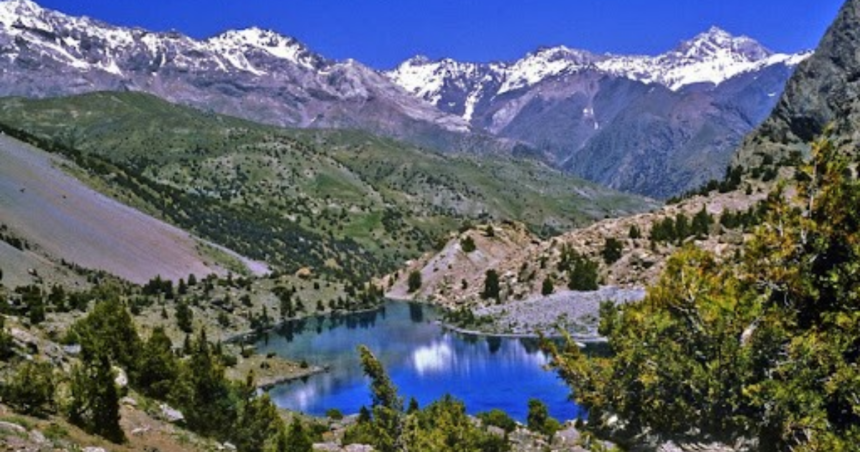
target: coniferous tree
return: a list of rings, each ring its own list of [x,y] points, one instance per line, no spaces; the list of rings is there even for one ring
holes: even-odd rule
[[[142,392],[155,398],[162,399],[167,397],[179,373],[178,363],[172,349],[172,342],[165,332],[163,327],[156,327],[151,335],[144,345],[140,357],[140,362],[134,380]]]
[[[115,375],[109,358],[104,353],[94,356],[85,356],[82,363],[76,367],[72,374],[70,390],[71,394],[70,420],[86,431],[103,437],[116,443],[125,442],[125,435],[120,425],[119,400],[119,392],[115,382]]]
[[[605,243],[601,254],[606,264],[610,265],[614,263],[620,259],[622,255],[623,247],[622,243],[618,240],[613,237],[609,237],[605,239]]]
[[[468,235],[460,242],[462,250],[466,253],[472,253],[477,249],[474,240],[471,236]]]
[[[262,452],[267,442],[276,437],[283,428],[282,423],[276,408],[267,394],[259,396],[253,396],[245,401],[236,426],[233,432],[233,437],[239,450],[251,452]]]
[[[189,333],[193,332],[193,311],[184,300],[181,300],[176,303],[175,310],[175,316],[178,328],[185,333]]]
[[[688,245],[669,259],[664,273],[642,302],[616,307],[609,304],[601,308],[600,334],[606,336],[613,351],[611,358],[589,358],[571,341],[562,351],[547,343],[553,357],[552,364],[573,388],[576,399],[589,410],[589,419],[603,419],[607,413],[635,422],[634,428],[660,434],[684,434],[692,429],[729,438],[754,438],[763,451],[854,450],[860,441],[860,367],[860,339],[858,297],[860,290],[860,246],[860,210],[845,207],[860,203],[860,182],[852,174],[853,163],[835,149],[831,141],[823,140],[812,145],[812,162],[801,167],[793,200],[781,186],[768,197],[765,210],[756,209],[762,221],[736,258],[717,258],[711,253]]]
[[[551,276],[548,275],[543,281],[542,286],[541,293],[543,296],[547,296],[553,293],[555,289],[554,286],[554,282]]]
[[[282,429],[278,436],[276,447],[277,452],[310,452],[312,449],[312,441],[308,433],[298,418],[294,418],[287,429]]]
[[[417,291],[421,288],[422,284],[422,276],[420,271],[414,270],[409,273],[407,282],[408,288],[408,293],[413,293]]]
[[[495,270],[491,269],[486,271],[485,277],[484,288],[480,296],[484,299],[494,299],[499,300],[500,294],[500,282],[498,272]]]
[[[38,416],[43,416],[55,411],[54,393],[56,381],[52,365],[47,362],[26,361],[18,366],[17,371],[6,384],[2,386],[2,393],[4,402],[11,406],[17,411],[27,414]]]

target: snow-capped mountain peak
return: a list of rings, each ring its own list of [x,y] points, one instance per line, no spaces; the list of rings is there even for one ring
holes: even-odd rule
[[[705,59],[717,56],[721,53],[728,53],[739,59],[745,59],[749,61],[759,61],[772,55],[773,53],[756,41],[746,36],[735,36],[718,27],[714,26],[707,31],[696,36],[692,39],[681,43],[672,53],[691,59]]]
[[[305,46],[295,39],[284,36],[272,30],[267,30],[256,27],[252,27],[247,29],[226,31],[205,41],[217,53],[225,54],[232,60],[250,50],[261,50],[276,58],[300,65],[310,69],[315,67],[321,63],[322,58],[308,50]]]
[[[742,74],[758,71],[776,65],[794,67],[809,55],[774,53],[753,39],[746,36],[736,36],[718,27],[714,26],[662,54],[654,56],[598,54],[565,46],[541,47],[516,61],[505,63],[468,63],[447,59],[433,60],[419,55],[405,61],[385,75],[408,92],[442,109],[471,121],[479,104],[486,105],[498,96],[515,92],[525,92],[547,81],[583,72],[588,72],[629,79],[647,84],[659,84],[676,92],[692,85],[704,84],[715,88],[727,81]],[[500,118],[509,113],[499,111]]]

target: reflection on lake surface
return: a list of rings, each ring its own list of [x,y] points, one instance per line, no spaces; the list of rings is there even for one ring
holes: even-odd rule
[[[331,366],[329,372],[273,388],[270,393],[277,406],[321,416],[330,408],[337,408],[348,414],[358,412],[361,406],[370,404],[368,381],[363,375],[356,349],[360,344],[367,345],[382,362],[405,400],[414,397],[424,406],[448,393],[464,401],[471,414],[495,408],[501,409],[520,421],[525,421],[528,399],[539,398],[547,404],[552,415],[562,420],[576,418],[580,409],[568,399],[569,390],[554,373],[541,369],[548,361],[533,339],[485,338],[448,332],[435,323],[436,313],[432,308],[411,303],[391,302],[378,311],[337,317],[308,319],[287,325],[258,343],[258,350],[263,353],[273,352],[292,360],[307,360],[310,364]]]

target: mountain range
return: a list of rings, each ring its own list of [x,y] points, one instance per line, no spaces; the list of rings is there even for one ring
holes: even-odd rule
[[[117,27],[86,17],[74,17],[46,9],[29,0],[8,0],[0,4],[0,96],[47,97],[97,91],[139,90],[182,104],[275,125],[308,128],[356,128],[449,152],[500,152],[535,158],[610,187],[655,197],[669,197],[721,176],[736,145],[769,114],[796,64],[808,54],[775,54],[750,38],[733,36],[715,27],[659,56],[626,56],[599,54],[562,47],[542,48],[515,62],[471,63],[413,57],[389,72],[372,69],[354,60],[334,61],[315,53],[295,39],[257,28],[229,31],[200,41],[176,32],[158,33],[136,28]]]

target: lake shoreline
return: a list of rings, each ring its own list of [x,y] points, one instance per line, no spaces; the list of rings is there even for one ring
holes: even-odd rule
[[[529,396],[545,400],[551,415],[559,419],[575,419],[582,408],[569,401],[569,389],[552,373],[543,369],[549,357],[542,353],[537,340],[519,337],[501,337],[488,343],[465,331],[457,332],[440,322],[442,311],[429,304],[390,300],[388,304],[370,314],[352,317],[324,316],[320,325],[312,321],[300,323],[261,340],[255,346],[257,353],[263,355],[275,354],[297,361],[305,360],[318,366],[331,365],[327,374],[318,369],[300,373],[295,367],[282,378],[262,379],[260,384],[279,408],[301,412],[313,416],[323,416],[329,408],[337,408],[345,413],[355,413],[368,402],[369,390],[356,349],[360,344],[369,347],[397,383],[400,393],[416,398],[421,404],[430,404],[448,392],[459,398],[475,413],[495,408],[501,409],[515,419],[526,421]],[[519,382],[528,382],[528,391],[520,391]]]
[[[548,339],[565,339],[564,335],[557,334],[549,335],[543,335],[536,333],[508,333],[488,332],[477,330],[473,330],[460,327],[441,321],[435,322],[446,330],[461,334],[482,337],[516,339],[539,339],[542,337]],[[569,337],[577,343],[590,344],[607,343],[607,338],[600,336],[579,336],[572,333]]]

